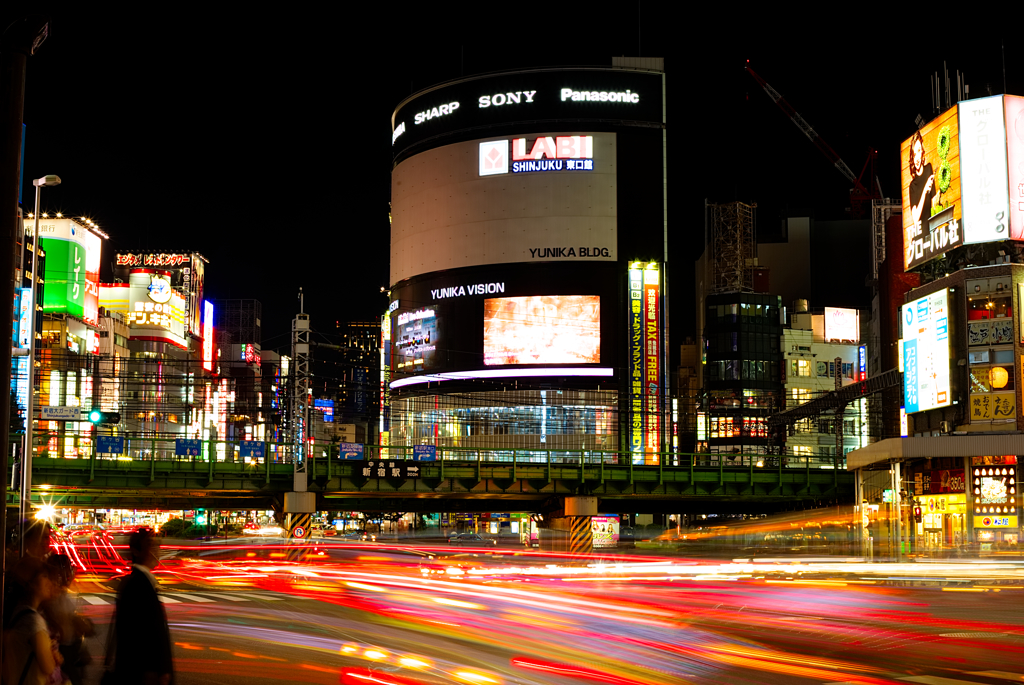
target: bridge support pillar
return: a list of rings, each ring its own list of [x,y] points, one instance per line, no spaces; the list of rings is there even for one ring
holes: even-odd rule
[[[310,527],[312,514],[316,511],[316,494],[312,492],[285,492],[284,497],[285,525],[289,537],[299,539],[308,539],[310,535]]]
[[[565,498],[564,512],[568,523],[569,541],[569,553],[574,554],[589,554],[593,552],[592,522],[591,517],[597,515],[598,511],[597,497],[587,496]]]

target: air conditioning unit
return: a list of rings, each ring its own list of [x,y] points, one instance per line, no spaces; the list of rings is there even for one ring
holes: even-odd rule
[[[940,421],[940,432],[944,434],[949,434],[953,432],[953,424],[948,421]]]

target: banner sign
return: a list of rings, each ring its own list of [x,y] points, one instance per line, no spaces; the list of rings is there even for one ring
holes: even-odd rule
[[[644,353],[643,274],[638,264],[629,270],[629,305],[628,314],[629,348],[630,415],[629,428],[629,448],[632,453],[634,463],[643,463],[644,434],[643,415]]]
[[[660,409],[661,389],[660,376],[661,372],[660,355],[660,272],[651,265],[644,272],[644,352],[645,356],[644,373],[644,383],[646,411],[645,430],[645,451],[652,456],[651,463],[656,463],[657,454],[660,450],[661,413]]]
[[[43,406],[40,408],[42,420],[61,421],[79,421],[81,417],[81,407],[75,406]]]

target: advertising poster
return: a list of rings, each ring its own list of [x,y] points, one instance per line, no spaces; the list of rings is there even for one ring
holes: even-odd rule
[[[905,409],[908,414],[950,405],[950,368],[948,302],[948,290],[945,289],[906,304],[902,306]]]
[[[1009,239],[1009,198],[1005,190],[1008,186],[1006,134],[1002,95],[963,102],[959,109],[960,153],[963,229],[965,244],[988,242]]]
[[[596,296],[557,295],[542,296],[491,298],[484,301],[484,365],[553,364],[595,364],[600,362],[600,298]]]
[[[400,371],[413,372],[431,368],[437,348],[439,337],[439,321],[435,308],[424,308],[398,314],[394,341],[395,369]]]
[[[646,452],[650,455],[649,463],[657,463],[657,455],[660,450],[661,418],[660,401],[661,397],[660,332],[660,271],[649,267],[644,272],[644,315],[645,345],[644,381],[646,412],[645,430],[646,434],[645,443]]]
[[[620,526],[620,522],[618,516],[592,516],[591,520],[593,547],[598,548],[617,547],[619,538]]]
[[[630,403],[629,448],[633,454],[633,463],[643,463],[644,433],[643,411],[644,393],[644,325],[643,302],[643,271],[636,265],[629,272],[629,307],[628,311],[629,353]]]
[[[901,176],[904,259],[904,269],[908,270],[940,255],[964,242],[961,226],[960,147],[956,105],[922,128],[901,144]]]
[[[134,270],[129,277],[129,299],[126,317],[132,339],[152,340],[160,342],[168,342],[182,348],[187,348],[185,337],[186,323],[185,298],[171,287],[170,277],[165,274],[147,270]]]
[[[212,371],[215,352],[214,341],[214,305],[209,301],[204,301],[202,331],[202,338],[203,342],[202,347],[202,365],[205,370]]]
[[[206,259],[197,253],[176,253],[119,253],[115,255],[115,276],[124,279],[131,272],[140,269],[156,269],[168,275],[172,287],[181,294],[183,301],[185,332],[201,335],[202,314],[205,266]]]

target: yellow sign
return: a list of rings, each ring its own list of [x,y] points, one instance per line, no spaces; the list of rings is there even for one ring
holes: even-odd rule
[[[1015,417],[1015,394],[1010,393],[1006,394],[970,394],[970,418],[972,422],[1005,419],[1011,419]]]
[[[989,515],[974,515],[974,528],[1018,528],[1018,518],[1016,515],[994,514]]]
[[[917,496],[916,500],[924,513],[934,513],[938,514],[947,513],[966,513],[966,494],[942,494],[940,495],[927,495]]]

